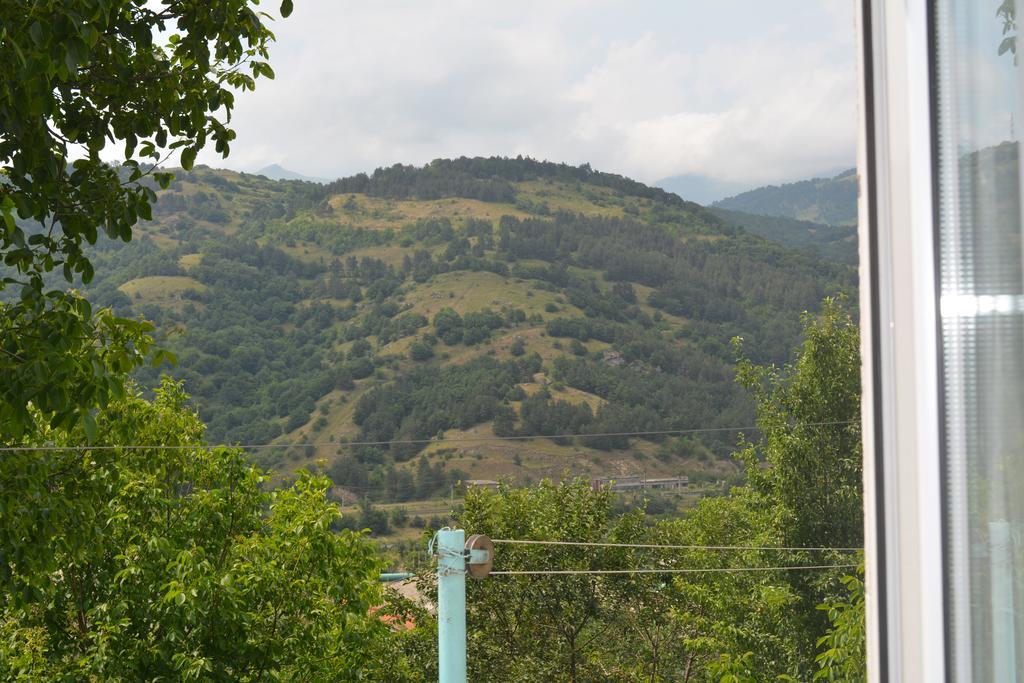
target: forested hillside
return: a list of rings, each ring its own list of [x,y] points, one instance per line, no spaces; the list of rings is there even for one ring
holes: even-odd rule
[[[855,265],[858,261],[857,225],[829,225],[769,214],[754,214],[712,206],[707,209],[726,222],[743,228],[751,233],[785,246],[809,251],[825,258]]]
[[[818,178],[775,186],[771,185],[752,190],[715,202],[714,207],[747,213],[778,216],[836,226],[855,226],[857,222],[857,175],[855,169],[850,169],[830,178]]]
[[[178,171],[169,189],[160,192],[154,215],[131,244],[104,242],[94,253],[97,278],[87,289],[94,303],[152,320],[179,363],[140,372],[139,381],[153,386],[162,371],[184,379],[214,442],[310,444],[253,451],[261,463],[282,472],[321,459],[337,484],[399,500],[435,494],[460,477],[530,480],[567,471],[589,474],[723,472],[732,467],[724,457],[738,438],[734,430],[642,439],[602,434],[736,427],[753,424],[753,404],[734,383],[732,337],[740,337],[754,361],[784,363],[798,340],[801,311],[815,309],[826,295],[855,289],[855,271],[847,265],[773,244],[671,194],[612,174],[526,159],[461,159],[436,161],[424,167],[396,166],[322,185],[213,170]],[[492,437],[535,435],[559,438],[502,442]],[[352,440],[389,445],[342,446]]]

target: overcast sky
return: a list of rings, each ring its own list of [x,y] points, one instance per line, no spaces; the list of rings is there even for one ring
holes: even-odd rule
[[[335,177],[399,162],[421,164],[438,157],[517,154],[592,166],[650,182],[669,176],[691,174],[752,185],[796,179],[853,165],[856,139],[856,80],[853,0],[522,0],[499,2],[428,0],[353,2],[338,0],[297,0],[293,16],[273,26],[278,39],[270,59],[278,77],[238,97],[233,124],[239,135],[228,161],[209,153],[199,159],[208,164],[252,171],[272,163],[312,176]]]

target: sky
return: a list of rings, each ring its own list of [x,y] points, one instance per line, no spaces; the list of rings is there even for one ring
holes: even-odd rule
[[[1012,112],[1019,112],[1022,104],[1018,99],[1021,95],[1024,72],[1015,64],[1011,54],[999,55],[998,50],[1004,36],[1004,22],[993,9],[997,2],[962,5],[953,17],[954,21],[944,25],[945,49],[949,51],[949,59],[942,64],[957,65],[950,72],[950,93],[954,102],[947,119],[955,128],[955,137],[959,153],[963,154],[999,144],[1009,139],[1020,140],[1020,129],[1024,122],[1012,120]]]
[[[255,92],[239,94],[231,123],[239,135],[227,161],[208,151],[198,160],[213,166],[253,171],[275,162],[306,175],[331,178],[397,163],[423,164],[438,157],[516,155],[591,166],[651,183],[670,176],[691,175],[751,186],[799,179],[852,166],[855,158],[857,87],[853,0],[520,0],[516,2],[299,0],[290,18],[275,22],[271,61],[277,79],[260,81]]]

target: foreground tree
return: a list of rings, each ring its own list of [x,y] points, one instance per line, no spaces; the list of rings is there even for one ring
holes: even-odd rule
[[[609,632],[608,577],[585,575],[497,576],[469,584],[467,595],[471,679],[477,680],[553,681],[602,680],[601,654],[614,639]],[[611,515],[612,494],[607,490],[593,491],[587,481],[578,480],[559,483],[545,481],[534,488],[491,490],[469,489],[460,522],[469,533],[484,533],[493,538],[576,541],[631,540],[641,529],[641,514]],[[603,570],[629,568],[633,553],[620,549],[538,545],[499,545],[494,568],[505,570]]]
[[[773,366],[758,366],[741,359],[736,378],[753,393],[757,403],[757,420],[762,435],[760,441],[749,443],[737,455],[746,464],[750,488],[771,509],[772,526],[780,545],[795,547],[860,548],[863,544],[862,453],[860,419],[860,374],[858,330],[840,299],[826,299],[819,314],[804,314],[804,337],[796,361],[782,370]],[[809,662],[815,654],[817,640],[830,625],[824,612],[815,608],[822,603],[836,601],[840,572],[806,572],[789,577],[788,585],[797,597],[793,607],[793,632],[800,635],[801,662]],[[792,554],[792,560],[802,564],[851,563],[855,556],[845,549],[832,552],[811,551]],[[805,668],[798,675],[809,675]]]
[[[709,681],[721,665],[721,653],[741,652],[743,662],[765,672],[788,672],[812,669],[814,657],[801,651],[802,633],[794,633],[792,621],[799,602],[785,570],[727,572],[722,569],[793,564],[791,556],[754,550],[726,552],[704,546],[778,546],[778,535],[772,527],[770,507],[750,489],[736,489],[731,495],[707,500],[683,520],[653,524],[639,509],[619,516],[612,511],[613,494],[607,489],[594,491],[586,481],[544,482],[532,489],[470,490],[460,522],[469,532],[522,540],[693,546],[693,549],[667,548],[498,544],[494,568],[507,571],[576,570],[601,572],[643,569],[641,573],[554,574],[494,576],[468,585],[469,665],[474,677],[483,680],[551,681]]]
[[[234,133],[227,126],[237,90],[252,90],[256,77],[274,77],[265,60],[272,37],[256,0],[80,0],[32,2],[0,1],[0,364],[0,680],[419,680],[372,609],[382,600],[375,580],[380,567],[373,547],[360,534],[330,530],[339,512],[326,499],[327,479],[303,476],[291,487],[267,492],[263,474],[246,464],[239,452],[202,444],[202,426],[178,385],[166,382],[152,402],[139,397],[128,377],[152,352],[151,325],[95,310],[78,293],[55,288],[54,279],[89,282],[94,272],[86,251],[101,235],[128,242],[138,219],[150,219],[156,189],[172,179],[158,167],[173,152],[187,171],[209,142],[226,157]],[[290,14],[292,0],[282,0],[281,15]]]
[[[234,89],[252,90],[256,76],[274,76],[265,59],[273,36],[264,23],[268,15],[255,11],[259,0],[211,0],[207,2],[116,0],[41,1],[0,0],[0,256],[6,269],[0,282],[0,295],[13,288],[0,307],[0,434],[5,442],[18,439],[38,421],[30,416],[30,406],[41,412],[51,426],[71,427],[83,419],[92,435],[92,411],[120,394],[126,372],[144,359],[150,344],[145,326],[92,310],[77,294],[48,288],[49,273],[56,270],[68,281],[92,279],[93,269],[85,250],[102,233],[113,239],[129,241],[136,221],[150,218],[155,195],[153,183],[143,178],[152,171],[152,180],[165,187],[172,176],[139,162],[160,163],[170,153],[180,153],[181,166],[190,168],[198,152],[210,143],[226,157],[234,132],[225,125],[234,106]],[[291,0],[283,0],[281,14],[291,13]],[[104,159],[121,158],[120,165],[105,164]]]
[[[779,676],[785,680],[859,681],[853,673],[863,669],[863,600],[851,567],[861,556],[847,549],[862,547],[860,397],[858,332],[841,300],[827,299],[819,315],[804,314],[804,339],[795,362],[785,368],[758,366],[741,357],[736,378],[755,395],[761,439],[746,444],[736,455],[747,467],[748,485],[730,494],[735,504],[761,516],[762,523],[751,527],[748,539],[736,538],[737,544],[803,548],[832,548],[836,550],[763,551],[749,561],[771,566],[836,564],[844,567],[826,570],[770,572],[777,624],[758,624],[748,632],[732,625],[746,623],[759,612],[740,598],[716,616],[719,657],[708,661],[708,669],[715,680],[754,681]],[[685,529],[701,515],[714,519],[741,517],[720,499],[701,501],[696,514],[678,525]]]
[[[848,594],[818,607],[827,613],[830,623],[829,631],[818,640],[820,652],[816,659],[819,668],[814,675],[814,681],[840,681],[846,683],[857,683],[867,680],[866,645],[865,601],[862,563],[858,576],[850,575],[842,578]]]
[[[208,2],[116,0],[21,1],[0,0],[0,260],[0,447],[39,446],[59,436],[74,435],[74,445],[93,443],[99,436],[98,411],[124,398],[129,375],[153,351],[149,323],[116,318],[110,310],[96,310],[76,292],[55,288],[54,279],[90,281],[94,271],[85,250],[103,234],[113,239],[130,241],[135,223],[150,216],[156,182],[165,186],[171,176],[139,161],[157,162],[176,151],[186,169],[208,142],[226,156],[234,134],[225,124],[234,105],[234,89],[251,89],[257,76],[273,76],[265,60],[271,35],[254,0],[212,0]],[[107,482],[95,476],[89,462],[111,467],[121,453],[73,451],[58,454],[23,449],[4,453],[0,483],[0,590],[29,590],[46,585],[56,564],[51,546],[59,536],[69,547],[84,546],[89,533],[68,533],[69,525],[82,528],[107,493]],[[291,0],[284,0],[280,13],[290,13]],[[159,364],[165,356],[156,351],[151,359]],[[118,165],[105,164],[104,159],[121,159]]]
[[[786,545],[859,547],[863,540],[862,477],[862,454],[860,420],[859,332],[839,300],[826,299],[820,314],[804,314],[804,338],[797,360],[785,369],[757,365],[741,358],[736,379],[752,393],[757,403],[757,420],[762,436],[759,442],[747,444],[737,456],[745,463],[752,488],[771,499],[777,516],[775,523]]]
[[[863,600],[859,580],[848,576],[860,557],[844,549],[861,546],[858,336],[855,327],[839,301],[826,301],[821,314],[805,316],[804,340],[795,363],[783,369],[740,361],[737,377],[755,396],[762,439],[744,444],[736,456],[748,466],[748,483],[725,496],[705,498],[682,519],[651,524],[639,513],[613,515],[609,491],[593,491],[586,482],[544,483],[532,490],[470,491],[460,521],[469,533],[485,533],[497,538],[673,545],[671,549],[559,545],[498,545],[495,568],[506,570],[657,570],[633,574],[610,574],[498,576],[469,584],[470,666],[478,678],[492,680],[731,681],[735,683],[784,679],[854,681],[863,667]],[[841,548],[845,550],[779,550],[788,547]],[[787,569],[823,565],[828,569]]]
[[[78,475],[55,481],[48,498],[5,509],[29,535],[47,523],[45,511],[54,500],[77,497],[76,481],[86,476],[102,483],[103,494],[47,532],[56,567],[42,581],[37,571],[13,561],[13,580],[26,590],[5,592],[0,599],[0,680],[356,680],[401,680],[407,676],[385,624],[370,612],[383,601],[376,579],[381,567],[374,545],[360,533],[330,529],[340,512],[326,497],[329,481],[303,474],[293,486],[267,492],[263,475],[234,450],[202,446],[202,424],[187,406],[180,385],[166,380],[151,402],[133,393],[99,413],[94,448],[49,452],[41,456]],[[78,431],[64,432],[40,428],[54,445],[75,443],[84,436]],[[9,458],[0,459],[0,481],[8,481]],[[159,443],[171,448],[148,448]]]

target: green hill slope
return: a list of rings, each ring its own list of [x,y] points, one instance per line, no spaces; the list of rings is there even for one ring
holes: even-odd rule
[[[767,186],[739,194],[714,203],[714,207],[753,214],[779,216],[829,225],[844,226],[854,226],[857,222],[857,176],[854,168],[830,178],[818,178],[775,186]]]
[[[129,245],[105,244],[94,253],[98,279],[87,290],[96,302],[152,319],[180,360],[177,367],[145,370],[139,380],[151,384],[163,370],[184,380],[216,442],[307,444],[253,451],[261,463],[283,472],[321,460],[339,486],[398,500],[434,495],[455,478],[530,480],[567,471],[599,475],[725,472],[732,466],[722,459],[738,436],[730,431],[638,439],[605,433],[722,428],[753,424],[752,403],[733,383],[731,337],[740,336],[755,360],[785,362],[797,341],[800,312],[816,308],[824,295],[855,288],[854,269],[770,243],[720,219],[696,204],[616,175],[526,159],[443,159],[422,168],[398,166],[321,185],[200,168],[184,173],[160,196],[155,217]],[[503,442],[495,436],[556,436]]]
[[[857,226],[837,225],[828,225],[781,216],[748,213],[711,206],[708,210],[725,222],[745,229],[746,231],[787,247],[808,250],[823,257],[856,266],[858,259]]]

